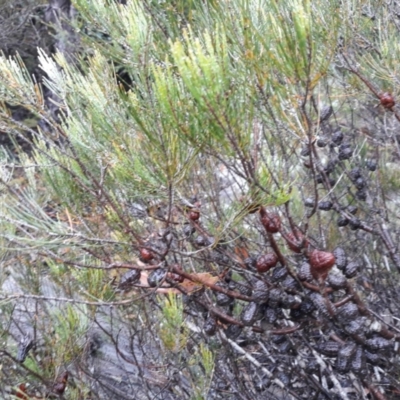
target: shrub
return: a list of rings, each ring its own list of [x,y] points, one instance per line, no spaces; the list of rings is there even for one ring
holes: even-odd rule
[[[397,350],[399,337],[397,276],[400,266],[396,235],[398,230],[396,161],[399,157],[397,94],[398,30],[396,4],[322,0],[260,1],[128,1],[126,5],[107,1],[75,0],[79,18],[72,22],[82,41],[74,63],[61,52],[51,56],[40,50],[39,64],[45,75],[42,82],[34,81],[19,58],[0,58],[0,94],[3,104],[23,106],[49,128],[45,130],[12,120],[3,105],[0,128],[32,146],[31,153],[12,158],[4,151],[1,173],[3,207],[1,211],[2,279],[2,350],[4,361],[3,391],[24,399],[29,396],[63,396],[68,399],[211,398],[331,399],[396,398],[400,389]],[[45,105],[43,87],[50,91],[59,110],[56,116]]]

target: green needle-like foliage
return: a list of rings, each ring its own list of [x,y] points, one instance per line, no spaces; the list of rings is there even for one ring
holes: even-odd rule
[[[11,396],[23,381],[30,395],[83,399],[90,389],[95,398],[159,398],[214,398],[269,398],[280,389],[282,398],[323,398],[327,380],[338,396],[343,396],[340,362],[318,359],[320,380],[303,365],[324,339],[361,347],[380,332],[388,340],[399,341],[392,277],[400,268],[396,239],[398,231],[399,149],[397,100],[399,77],[399,30],[395,9],[383,1],[349,0],[304,0],[147,1],[75,0],[76,17],[59,25],[76,35],[75,54],[38,49],[38,68],[33,76],[19,57],[0,56],[0,134],[9,135],[15,154],[2,149],[0,161],[0,253],[1,349],[7,360],[0,370],[16,366],[3,380]],[[345,247],[351,260],[363,260],[365,276],[342,287],[339,296],[315,270],[310,279],[301,278],[297,268],[304,262],[312,262],[312,250],[330,252],[339,245]],[[333,311],[347,303],[356,304],[368,324],[370,331],[350,333]],[[268,320],[266,300],[252,317],[251,305],[258,302],[255,288],[262,283],[265,290],[285,291],[274,307],[285,309],[274,321]],[[357,393],[372,393],[382,387],[370,365],[365,376],[352,370]],[[386,357],[383,368],[395,393],[399,385],[395,358]],[[294,316],[314,291],[321,300],[305,320]],[[35,344],[24,357],[14,357],[28,332]],[[281,336],[289,343],[281,366],[270,372],[271,361],[283,355]],[[389,310],[384,332],[378,329],[378,315]],[[271,269],[261,263],[265,254],[277,257]],[[22,120],[12,115],[17,107],[28,115]],[[293,288],[284,288],[283,278],[293,277]],[[274,214],[279,223],[274,231],[269,224]],[[69,371],[69,383],[61,382],[64,371]],[[286,276],[276,277],[279,263]]]

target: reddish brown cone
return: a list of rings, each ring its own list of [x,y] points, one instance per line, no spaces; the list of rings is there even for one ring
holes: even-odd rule
[[[58,395],[62,395],[64,393],[68,380],[68,373],[69,372],[65,371],[58,377],[53,387],[53,392]]]
[[[380,95],[380,102],[383,107],[389,109],[393,108],[395,104],[395,101],[391,93],[385,92]]]
[[[257,271],[260,273],[265,273],[276,265],[278,261],[278,258],[275,253],[266,253],[268,254],[260,255],[258,258],[256,263]]]
[[[294,252],[298,253],[302,253],[301,252],[303,248],[307,248],[309,244],[309,242],[299,230],[297,230],[296,233],[290,232],[289,233],[285,235],[285,239],[289,248]]]
[[[335,263],[335,257],[333,253],[316,250],[314,250],[310,253],[309,257],[311,268],[311,273],[316,280],[320,278],[325,280],[329,272]]]
[[[281,222],[280,218],[277,214],[273,213],[267,213],[264,207],[260,207],[260,212],[261,222],[267,232],[272,233],[276,233],[280,230],[281,226]]]
[[[26,391],[26,385],[23,383],[19,385],[17,390],[15,394],[16,398],[26,400],[29,398]]]
[[[140,251],[140,258],[143,262],[147,262],[151,261],[154,257],[154,255],[152,251],[146,248],[141,248]]]
[[[188,213],[188,218],[193,221],[195,221],[199,220],[200,216],[200,212],[196,210],[190,210]]]

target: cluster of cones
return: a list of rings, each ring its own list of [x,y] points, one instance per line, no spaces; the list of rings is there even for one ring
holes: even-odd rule
[[[333,253],[311,248],[309,241],[299,229],[297,229],[291,232],[283,232],[280,217],[274,213],[267,212],[263,206],[259,210],[261,222],[268,234],[272,235],[279,232],[285,240],[289,249],[296,253],[303,253],[309,260],[313,277],[319,281],[324,281],[328,275],[329,272],[335,263],[335,257]],[[278,263],[279,259],[278,254],[272,252],[260,256],[257,262],[257,269],[259,273],[263,273],[274,267]]]

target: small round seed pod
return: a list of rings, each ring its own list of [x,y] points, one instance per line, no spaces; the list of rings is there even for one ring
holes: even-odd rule
[[[268,324],[274,324],[278,319],[278,313],[276,309],[269,307],[267,307],[264,312],[264,318]]]
[[[355,187],[359,190],[363,189],[366,185],[366,184],[365,180],[361,177],[357,179],[354,183]]]
[[[345,288],[347,283],[347,282],[346,278],[342,275],[334,274],[329,274],[326,281],[329,286],[335,290],[339,290]]]
[[[322,148],[326,147],[328,142],[327,142],[326,138],[322,137],[320,137],[317,141],[316,143],[318,147]]]
[[[355,261],[349,262],[343,270],[344,275],[349,279],[355,277],[359,271],[361,267],[361,263],[357,260]]]
[[[357,347],[358,346],[354,343],[350,342],[345,344],[339,349],[337,358],[336,363],[336,369],[340,374],[346,373],[350,370],[351,360],[356,351]]]
[[[355,182],[357,179],[362,178],[362,172],[360,168],[358,167],[356,167],[349,171],[349,177],[352,182]]]
[[[291,276],[289,275],[287,275],[285,279],[282,281],[281,286],[285,289],[290,291],[291,290],[299,290],[300,288],[298,281]]]
[[[350,229],[354,231],[359,229],[361,226],[361,221],[357,218],[352,218],[352,220],[351,218],[349,222],[350,228]]]
[[[332,134],[332,143],[337,146],[341,144],[343,140],[344,136],[342,131],[340,129]]]
[[[282,308],[287,309],[297,308],[299,307],[301,303],[301,299],[299,296],[287,295],[285,296],[284,296],[281,302],[282,304]]]
[[[270,308],[276,308],[280,302],[284,294],[284,292],[279,288],[274,288],[270,290],[269,295],[269,299],[268,304]]]
[[[335,306],[322,296],[318,293],[311,293],[310,298],[313,303],[315,307],[320,313],[322,315],[326,318],[330,318],[335,315],[337,311]]]
[[[344,327],[345,332],[351,335],[360,334],[364,329],[364,320],[361,318],[357,318],[357,319],[349,321]]]
[[[338,247],[333,250],[333,253],[335,257],[335,261],[336,265],[339,269],[343,270],[344,268],[347,264],[347,257],[343,248],[339,247]]]
[[[254,302],[249,302],[244,308],[242,312],[240,317],[241,321],[245,326],[249,326],[253,325],[257,318],[257,315],[259,311],[259,306],[258,304]]]
[[[315,203],[315,200],[312,198],[307,198],[306,200],[305,198],[304,204],[305,206],[310,208],[314,207]]]
[[[330,201],[322,201],[318,203],[318,208],[323,211],[330,211],[332,209],[333,205],[334,204]]]
[[[391,348],[393,343],[381,337],[377,336],[366,340],[366,342],[365,343],[368,349],[372,352],[385,351]]]
[[[266,283],[260,280],[255,283],[253,293],[253,300],[259,304],[264,304],[268,302],[269,298],[269,289]]]
[[[329,341],[321,343],[317,346],[317,351],[322,354],[329,357],[333,357],[337,356],[340,347],[339,343],[338,343],[334,341]]]
[[[136,269],[132,269],[122,275],[118,287],[121,289],[125,289],[129,288],[139,281],[141,276],[141,271]]]
[[[330,174],[334,171],[337,164],[337,161],[335,160],[328,161],[328,162],[324,168],[324,172],[329,175]]]
[[[366,201],[367,197],[367,193],[365,189],[360,189],[362,190],[357,190],[356,194],[355,195],[356,199],[362,201]]]
[[[272,273],[271,280],[273,282],[278,282],[283,280],[288,274],[287,270],[285,266],[282,266],[275,268]]]
[[[347,145],[342,144],[339,148],[339,152],[338,157],[340,161],[346,160],[351,158],[353,154],[353,150]]]
[[[220,292],[216,292],[215,294],[216,304],[219,306],[227,306],[231,304],[234,300],[235,299],[225,294]]]
[[[311,273],[316,280],[320,278],[325,280],[329,272],[335,263],[335,257],[333,253],[316,250],[314,250],[309,254],[309,259],[311,267]]]
[[[231,339],[233,340],[238,338],[239,337],[241,333],[243,328],[241,326],[231,324],[233,325],[229,325],[225,332],[226,336]]]
[[[305,315],[311,314],[315,309],[315,306],[313,302],[310,298],[304,298],[302,302],[299,309]]]
[[[357,346],[356,350],[353,357],[351,361],[351,365],[350,367],[353,372],[357,374],[361,374],[363,375],[367,372],[366,359],[365,352],[362,346]]]
[[[252,294],[252,289],[248,284],[237,282],[231,281],[229,285],[229,290],[234,291],[236,290],[237,291],[243,295],[247,296],[251,296]]]
[[[203,326],[203,329],[207,336],[214,336],[216,332],[217,328],[217,323],[216,319],[212,317],[208,317]]]
[[[158,287],[164,279],[166,277],[166,273],[167,273],[165,270],[160,268],[155,270],[150,273],[149,274],[147,278],[148,282],[148,285],[151,287]]]
[[[338,317],[339,321],[343,323],[347,323],[358,318],[359,314],[359,312],[358,308],[356,304],[352,302],[348,302],[343,305],[337,309],[338,311]]]
[[[206,236],[202,235],[198,235],[195,240],[194,243],[196,247],[203,247],[208,246],[213,242]]]
[[[298,271],[297,275],[300,281],[303,281],[310,282],[313,280],[313,276],[311,272],[311,267],[309,263],[308,262],[304,262],[298,267]]]
[[[277,255],[274,253],[268,253],[259,256],[256,263],[257,271],[260,273],[264,273],[268,271],[272,268],[276,266],[278,259]]]
[[[366,166],[368,170],[372,172],[376,171],[377,166],[377,162],[374,160],[369,160],[366,162]]]
[[[348,225],[350,221],[346,218],[342,216],[340,216],[337,221],[338,228],[339,227],[343,227]]]
[[[216,302],[217,305],[222,307],[230,305],[234,300],[235,299],[229,296],[224,293],[217,291],[215,291],[214,294]],[[228,285],[227,285],[221,281],[216,283],[216,286],[226,289],[228,288]]]

